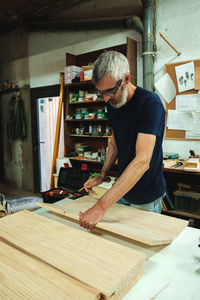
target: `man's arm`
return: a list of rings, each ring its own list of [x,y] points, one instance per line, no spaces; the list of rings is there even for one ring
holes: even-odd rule
[[[85,190],[90,193],[92,193],[92,187],[93,187],[102,183],[105,178],[106,178],[109,171],[113,165],[116,160],[117,156],[117,150],[114,135],[114,133],[113,132],[111,140],[108,146],[108,150],[104,164],[101,171],[100,176],[99,176],[95,178],[91,178],[86,181],[84,185]]]
[[[80,219],[80,225],[84,227],[89,229],[93,229],[97,223],[101,220],[105,213],[108,208],[115,203],[132,188],[140,179],[149,168],[149,166],[153,152],[156,140],[156,136],[154,135],[139,133],[137,138],[136,147],[136,157],[132,160],[124,171],[113,186],[103,195],[95,205],[83,214],[81,212]]]
[[[106,157],[103,167],[101,171],[101,175],[105,178],[107,176],[108,172],[111,168],[116,160],[117,156],[117,151],[114,135],[113,131],[112,133],[112,137],[108,147],[108,151]]]

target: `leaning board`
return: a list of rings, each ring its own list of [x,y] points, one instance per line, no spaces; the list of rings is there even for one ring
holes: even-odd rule
[[[168,244],[188,225],[188,221],[183,220],[138,209],[119,204],[114,204],[109,208],[101,222],[99,224],[104,232],[112,234],[116,236],[120,236],[146,244],[153,246],[154,245]],[[90,196],[85,196],[75,200],[58,207],[65,209],[78,217],[80,211],[84,212],[95,204],[97,200]]]
[[[71,227],[48,219],[27,211],[21,211],[21,212],[8,216],[0,220],[0,239],[6,243],[31,256],[35,259],[39,259],[41,262],[45,263],[87,287],[92,288],[98,291],[103,295],[105,299],[114,299],[118,297],[126,286],[133,287],[129,284],[140,278],[143,269],[146,256],[142,253],[103,239],[77,229]]]

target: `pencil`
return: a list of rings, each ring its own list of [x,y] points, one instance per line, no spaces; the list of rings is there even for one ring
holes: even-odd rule
[[[84,185],[82,188],[78,190],[79,192],[83,190],[84,189]],[[89,183],[92,184],[94,182],[92,181]]]
[[[83,187],[77,191],[79,191],[79,192],[83,190],[85,188]]]

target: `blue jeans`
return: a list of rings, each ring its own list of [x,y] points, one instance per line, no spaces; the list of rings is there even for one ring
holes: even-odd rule
[[[152,202],[145,204],[133,204],[127,201],[123,198],[122,198],[116,203],[121,204],[128,206],[134,207],[140,209],[149,211],[157,213],[161,213],[162,209],[162,201],[165,195],[165,194],[163,195],[157,199]]]

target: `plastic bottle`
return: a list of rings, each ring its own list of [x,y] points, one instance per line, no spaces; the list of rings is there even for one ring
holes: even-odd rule
[[[101,149],[98,149],[98,153],[97,160],[100,161],[101,161]]]
[[[106,153],[105,149],[106,148],[102,147],[101,152],[101,161],[105,161]]]

